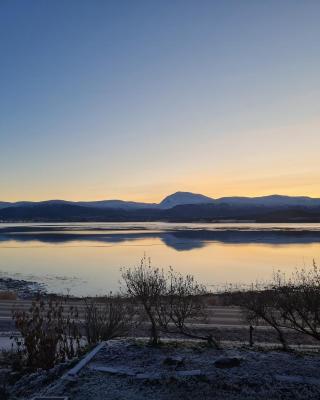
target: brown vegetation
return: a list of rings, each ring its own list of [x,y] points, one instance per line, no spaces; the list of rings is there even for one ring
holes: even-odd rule
[[[83,323],[85,335],[89,344],[94,344],[102,340],[107,340],[127,335],[134,322],[132,317],[134,312],[132,305],[120,297],[110,295],[98,300],[96,299],[84,299],[85,308],[84,321]]]
[[[0,300],[16,300],[17,298],[17,294],[15,292],[7,291],[0,291]]]
[[[72,306],[66,306],[61,302],[39,300],[34,302],[28,311],[14,311],[13,316],[16,326],[22,337],[14,337],[20,357],[21,365],[33,369],[41,368],[46,369],[50,369],[58,362],[73,358],[80,353],[80,342],[81,336],[78,321],[78,310]]]

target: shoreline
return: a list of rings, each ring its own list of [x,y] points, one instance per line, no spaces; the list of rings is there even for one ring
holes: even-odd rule
[[[23,300],[31,299],[38,295],[46,295],[47,293],[45,284],[34,281],[30,281],[22,279],[15,279],[10,277],[6,277],[0,276],[0,300],[6,300],[25,299]]]

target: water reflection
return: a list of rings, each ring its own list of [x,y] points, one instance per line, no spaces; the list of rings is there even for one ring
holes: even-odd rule
[[[272,275],[273,270],[280,268],[289,274],[295,267],[312,264],[312,258],[319,259],[320,251],[320,232],[319,225],[292,225],[267,227],[266,225],[228,226],[209,224],[185,225],[181,226],[157,224],[136,224],[129,226],[125,224],[93,225],[31,225],[0,225],[0,272],[46,283],[52,291],[66,292],[68,288],[73,293],[78,295],[104,293],[110,290],[116,291],[119,286],[120,267],[136,265],[145,252],[152,258],[154,263],[161,267],[173,266],[178,272],[194,274],[199,281],[210,287],[215,287],[230,283],[247,283],[252,281],[269,279]]]
[[[148,231],[102,232],[98,233],[84,232],[43,232],[35,232],[31,230],[20,232],[0,232],[0,242],[3,244],[14,241],[18,243],[34,242],[46,244],[61,244],[84,243],[109,244],[114,244],[128,242],[138,243],[143,239],[159,239],[167,246],[179,251],[186,251],[204,247],[213,242],[241,244],[259,243],[273,245],[297,244],[320,243],[320,231],[300,230],[273,230],[269,231],[265,230],[231,230],[227,229],[222,231],[194,230],[181,230],[165,232],[159,231]]]

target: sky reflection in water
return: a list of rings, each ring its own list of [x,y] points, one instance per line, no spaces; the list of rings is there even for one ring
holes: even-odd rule
[[[295,267],[311,265],[313,259],[319,259],[320,249],[320,224],[282,224],[274,225],[240,224],[162,224],[144,224],[0,224],[0,271],[7,276],[36,280],[46,283],[50,290],[81,295],[90,294],[100,294],[110,291],[117,291],[119,286],[120,268],[137,264],[144,253],[151,257],[154,263],[161,267],[173,266],[178,272],[194,274],[198,280],[213,288],[220,287],[227,283],[245,284],[257,280],[270,279],[274,270],[280,269],[287,273],[293,271]]]

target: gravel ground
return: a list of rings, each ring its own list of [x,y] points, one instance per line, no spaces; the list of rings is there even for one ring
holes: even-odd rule
[[[302,355],[277,351],[257,351],[241,348],[231,348],[223,350],[215,350],[196,343],[172,343],[153,348],[140,341],[128,340],[120,340],[111,342],[94,357],[82,370],[77,378],[73,380],[56,381],[55,389],[46,389],[41,393],[69,396],[69,400],[140,400],[144,399],[161,400],[228,399],[232,400],[247,399],[291,399],[320,399],[320,355]],[[15,394],[21,393],[16,398],[30,398],[21,396],[23,392],[26,393],[29,384],[26,380],[21,384],[16,384]],[[218,368],[215,362],[222,359],[222,364],[235,363],[235,367]],[[38,377],[34,374],[32,386],[39,388]]]

